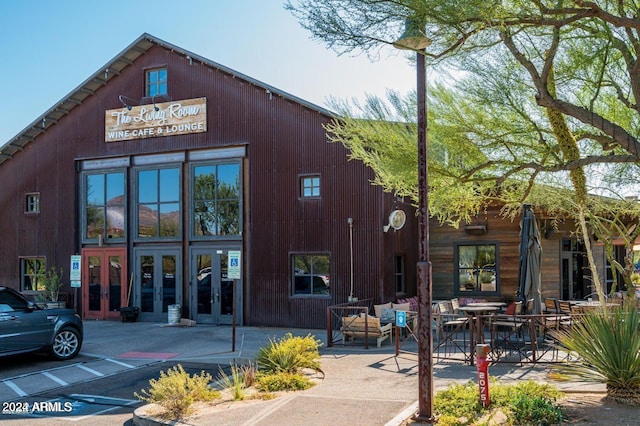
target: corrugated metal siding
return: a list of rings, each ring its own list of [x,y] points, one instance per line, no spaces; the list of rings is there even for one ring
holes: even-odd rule
[[[245,324],[318,328],[325,327],[326,306],[347,301],[350,279],[348,216],[354,219],[354,295],[386,302],[395,298],[393,276],[393,252],[407,255],[407,286],[415,289],[415,222],[412,212],[406,229],[396,233],[381,232],[392,206],[392,197],[369,184],[373,173],[357,161],[347,161],[347,152],[340,144],[328,144],[322,127],[329,117],[306,106],[281,97],[240,78],[187,59],[171,50],[155,46],[115,77],[19,153],[0,167],[0,178],[3,183],[0,200],[5,208],[0,214],[0,232],[12,242],[1,244],[0,284],[15,283],[19,274],[17,256],[47,255],[49,264],[68,265],[68,255],[77,252],[77,214],[75,206],[76,160],[247,144],[246,175],[245,213],[244,258],[249,266],[245,274]],[[120,107],[119,94],[138,100],[144,91],[144,69],[168,66],[170,95],[173,100],[207,97],[207,133],[104,143],[104,115],[106,110]],[[290,298],[290,254],[305,252],[329,253],[331,257],[331,297],[327,299]],[[321,174],[321,200],[301,200],[298,196],[298,176],[309,173]],[[41,191],[41,215],[24,216],[24,193]],[[187,260],[185,256],[184,290],[186,303],[188,286]]]
[[[265,122],[261,133],[265,136],[259,143],[252,142],[249,148],[251,163],[252,234],[251,251],[252,264],[250,276],[253,296],[250,322],[259,324],[325,327],[326,306],[345,301],[349,293],[350,278],[348,217],[354,218],[354,245],[356,280],[356,294],[364,294],[377,287],[377,281],[361,280],[360,276],[381,276],[380,262],[369,262],[368,259],[382,259],[379,244],[371,244],[368,235],[377,234],[377,240],[382,237],[381,224],[376,232],[371,232],[374,223],[380,223],[381,213],[376,208],[364,208],[365,201],[352,202],[354,192],[366,196],[371,192],[378,193],[375,197],[382,197],[380,190],[369,185],[370,172],[355,162],[347,162],[346,152],[341,145],[328,144],[322,126],[328,118],[288,102],[281,113],[270,122]],[[292,253],[328,253],[331,257],[331,299],[313,299],[291,298],[291,257]],[[307,174],[319,174],[321,178],[321,199],[299,199],[299,177]],[[359,245],[367,246],[367,256],[358,256],[357,249]],[[357,229],[366,230],[358,236]],[[266,226],[254,226],[259,222]]]

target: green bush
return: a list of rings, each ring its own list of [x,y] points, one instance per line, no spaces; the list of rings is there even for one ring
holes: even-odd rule
[[[305,368],[311,369],[317,372],[323,372],[320,368],[320,357],[318,349],[321,343],[311,335],[304,337],[294,337],[290,332],[278,341],[271,339],[267,345],[259,349],[256,359],[259,371],[263,373],[277,373],[281,372],[296,373]]]
[[[212,377],[211,375],[203,371],[199,375],[195,374],[192,376],[185,372],[182,366],[179,363],[176,367],[170,368],[167,372],[161,371],[159,379],[151,379],[149,382],[150,386],[149,390],[142,389],[140,394],[134,392],[135,397],[146,402],[158,404],[166,410],[165,416],[174,419],[178,419],[188,415],[191,411],[191,406],[194,402],[215,400],[220,397],[220,392],[209,387]]]
[[[256,388],[265,392],[290,391],[304,390],[313,386],[313,384],[308,377],[297,373],[283,372],[263,374],[259,374],[256,379]]]
[[[516,424],[521,425],[527,424],[542,425],[548,425],[561,424],[563,417],[561,408],[555,404],[555,401],[545,396],[535,396],[531,397],[519,393],[514,399],[513,417]]]
[[[474,381],[466,384],[453,384],[443,391],[437,392],[434,398],[434,411],[438,418],[438,426],[451,426],[471,424],[483,424],[482,417],[499,410],[507,417],[507,424],[524,425],[530,424],[541,425],[559,424],[562,420],[562,414],[561,407],[554,402],[563,394],[553,386],[546,384],[540,384],[533,381],[525,381],[512,385],[500,384],[492,377],[490,385],[490,396],[491,404],[489,408],[485,408],[480,404],[478,386]]]

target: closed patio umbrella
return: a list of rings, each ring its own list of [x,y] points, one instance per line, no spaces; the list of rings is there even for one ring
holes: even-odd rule
[[[534,299],[533,309],[525,312],[528,314],[542,314],[541,276],[541,257],[542,251],[540,241],[540,234],[536,222],[534,213],[530,205],[524,203],[521,231],[521,238],[519,264],[518,279],[519,281],[516,299],[522,301],[525,307],[528,300]]]

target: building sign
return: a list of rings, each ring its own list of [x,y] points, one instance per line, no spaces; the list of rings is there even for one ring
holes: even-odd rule
[[[192,99],[136,106],[132,106],[130,110],[126,107],[117,109],[107,110],[105,114],[105,142],[111,142],[154,137],[173,136],[207,131],[206,98]]]

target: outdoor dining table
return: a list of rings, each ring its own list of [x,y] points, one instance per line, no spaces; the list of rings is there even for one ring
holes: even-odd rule
[[[498,302],[472,302],[465,305],[466,306],[475,307],[482,306],[480,307],[493,306],[503,308],[507,306],[507,302],[502,302],[496,301]]]
[[[597,307],[602,306],[602,303],[598,301],[571,301],[569,302],[573,305],[580,306],[590,306]],[[615,306],[618,304],[610,302],[605,302],[605,305],[609,307]]]
[[[571,304],[573,306],[578,307],[583,309],[583,311],[588,310],[595,310],[602,307],[603,306],[601,302],[597,301],[572,301]],[[605,306],[609,308],[610,308],[614,307],[619,305],[618,304],[609,302],[605,302]]]
[[[476,344],[484,343],[484,331],[482,318],[484,316],[498,312],[502,308],[499,306],[486,305],[478,306],[473,306],[469,305],[461,306],[458,310],[469,317],[469,338],[470,344],[469,359],[470,365],[474,365],[474,357]]]

